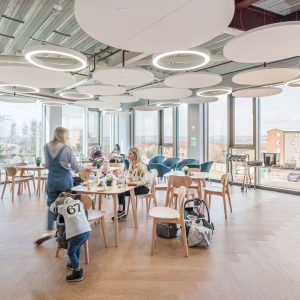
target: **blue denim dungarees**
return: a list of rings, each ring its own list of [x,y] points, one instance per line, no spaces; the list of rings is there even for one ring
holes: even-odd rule
[[[48,198],[47,202],[48,208],[53,203],[62,192],[69,192],[73,184],[73,178],[70,170],[68,170],[61,166],[60,161],[60,157],[62,153],[65,148],[65,146],[61,149],[55,158],[52,157],[49,152],[48,146],[46,146],[46,152],[48,164],[48,171],[49,169],[47,184],[47,194]],[[48,209],[48,219],[47,230],[53,230],[53,222],[56,221],[57,215]]]

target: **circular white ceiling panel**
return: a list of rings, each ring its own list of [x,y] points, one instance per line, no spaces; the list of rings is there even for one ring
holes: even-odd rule
[[[284,82],[294,79],[300,75],[300,69],[296,68],[288,67],[267,67],[263,68],[248,70],[244,71],[234,75],[232,79],[233,82],[238,84],[245,85],[266,85]]]
[[[248,88],[235,91],[232,94],[234,97],[245,98],[264,97],[276,95],[281,93],[282,91],[282,89],[281,88],[273,87],[258,87],[256,88]]]
[[[170,87],[179,88],[200,88],[207,87],[219,84],[222,80],[222,76],[218,74],[216,74],[208,72],[198,72],[196,73],[188,73],[178,74],[171,76],[167,77],[164,81],[165,85]]]
[[[0,95],[0,101],[3,102],[21,103],[36,103],[38,99],[36,98],[24,97],[9,95]]]
[[[300,35],[300,21],[293,21],[289,22],[283,22],[259,27],[237,36],[230,40],[224,47],[224,56],[230,60],[243,63],[259,63],[276,61],[300,55],[300,39],[298,38]],[[250,50],[255,46],[255,52]]]
[[[88,100],[82,100],[84,101],[79,100],[79,101],[74,102],[74,105],[77,105],[92,108],[99,108],[97,109],[104,108],[119,108],[121,107],[120,103],[105,103],[101,101],[97,100],[92,101]]]
[[[71,85],[75,83],[75,79],[70,75],[63,72],[57,72],[53,71],[30,66],[2,65],[4,66],[0,66],[0,81],[11,84],[24,85],[28,86],[32,86],[40,88],[60,88],[65,87]]]
[[[152,63],[158,68],[166,70],[177,71],[184,71],[196,69],[202,67],[206,65],[210,62],[210,55],[209,51],[204,49],[200,50],[180,50],[153,55]]]
[[[153,81],[154,77],[152,73],[146,70],[141,69],[137,68],[126,68],[121,67],[119,68],[110,68],[102,69],[98,70],[93,73],[93,78],[104,84],[119,85],[128,85],[132,86],[135,85],[142,85]]]
[[[149,53],[154,53],[171,51],[183,49],[188,49],[204,43],[219,35],[228,25],[233,17],[235,5],[233,0],[218,0],[214,1],[210,0],[166,0],[162,1],[158,0],[147,1],[133,0],[124,1],[88,0],[76,0],[74,9],[77,22],[85,32],[100,42],[110,46],[131,51]],[[113,26],[108,26],[108,24],[113,24]]]
[[[298,78],[297,78],[293,80],[289,81],[285,83],[285,86],[290,87],[300,87],[300,77]]]
[[[188,89],[183,89],[164,87],[155,87],[153,88],[145,88],[133,91],[132,94],[137,97],[142,99],[157,100],[168,100],[184,98],[189,96],[192,95],[192,91]]]
[[[227,86],[216,86],[212,87],[204,88],[198,90],[196,94],[201,97],[217,97],[230,94],[232,92],[232,88]]]
[[[191,96],[186,98],[180,99],[180,103],[193,104],[198,104],[214,102],[218,101],[218,98],[216,97],[207,97]]]
[[[160,111],[164,109],[164,108],[159,106],[153,105],[140,105],[135,107],[134,106],[134,110],[141,111]]]
[[[140,99],[139,98],[134,96],[128,95],[122,95],[118,96],[103,96],[98,99],[106,103],[131,103],[136,102]]]
[[[106,85],[101,85],[95,84],[97,85],[89,85],[81,86],[77,87],[77,90],[82,93],[85,93],[95,95],[120,95],[126,92],[126,88],[118,86]]]

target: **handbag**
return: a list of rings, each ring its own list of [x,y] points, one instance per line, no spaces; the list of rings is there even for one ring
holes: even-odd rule
[[[210,246],[211,244],[214,227],[213,223],[211,223],[209,210],[204,200],[197,198],[193,200],[186,201],[184,210],[187,235],[188,246],[192,247],[195,246],[206,248]],[[206,212],[207,218],[201,211],[204,206]],[[192,207],[188,207],[188,203],[194,202]]]
[[[164,237],[162,238],[170,239],[176,237],[178,229],[176,223],[158,223],[156,228],[156,232],[157,236]]]

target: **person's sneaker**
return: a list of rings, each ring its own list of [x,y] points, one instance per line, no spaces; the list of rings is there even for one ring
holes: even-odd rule
[[[67,263],[66,266],[66,268],[72,271],[73,271],[73,269],[71,263]]]
[[[51,233],[45,233],[47,234],[42,234],[35,242],[36,246],[38,246],[45,242],[46,241],[52,238],[53,236],[53,234]]]
[[[73,270],[71,274],[66,276],[66,280],[69,282],[77,282],[83,280],[83,269],[78,270],[80,271]]]
[[[118,221],[125,221],[127,219],[127,215],[126,215],[125,211],[119,212],[118,210]],[[112,217],[112,221],[114,221],[114,217]]]

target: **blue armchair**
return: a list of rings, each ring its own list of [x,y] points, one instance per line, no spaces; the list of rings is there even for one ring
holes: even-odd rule
[[[150,168],[152,169],[156,169],[158,174],[158,177],[162,178],[164,175],[165,174],[169,172],[174,168],[175,168],[177,161],[178,163],[179,158],[167,158],[161,163],[152,163]]]
[[[184,166],[195,165],[197,162],[197,160],[193,159],[185,159],[181,161],[176,164],[176,170],[181,170]]]
[[[150,169],[156,169],[156,164],[162,164],[163,160],[164,162],[165,157],[163,156],[155,156],[153,157],[149,160],[148,165]]]
[[[124,158],[123,160],[124,166],[124,170],[128,170],[129,168],[129,160]]]
[[[201,163],[200,166],[200,172],[207,172],[209,173],[213,164],[213,161],[206,161],[208,162]]]

